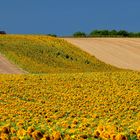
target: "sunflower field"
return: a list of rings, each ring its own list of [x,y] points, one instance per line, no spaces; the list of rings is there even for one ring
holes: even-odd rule
[[[17,139],[26,140],[62,140],[60,139],[69,140],[81,140],[85,139],[92,140],[130,140],[135,140],[140,139],[140,73],[138,72],[122,71],[124,72],[96,72],[78,73],[68,74],[70,73],[60,74],[37,75],[33,74],[13,75],[0,75],[0,139],[5,140],[19,140]]]
[[[69,43],[63,39],[48,36],[42,35],[0,35],[0,53],[1,53],[7,57],[11,62],[19,66],[23,69],[30,73],[38,74],[47,73],[69,73],[82,72],[103,71],[114,71],[119,70],[119,69],[110,65],[108,65],[100,61],[93,56],[92,56]]]

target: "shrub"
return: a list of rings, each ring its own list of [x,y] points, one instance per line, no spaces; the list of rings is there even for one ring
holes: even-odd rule
[[[0,34],[6,34],[6,32],[4,31],[0,31]]]
[[[75,37],[86,37],[86,34],[83,32],[82,32],[78,31],[80,32],[76,32],[72,35]]]
[[[129,33],[128,32],[124,30],[119,30],[121,31],[118,31],[117,35],[120,36],[124,37],[128,37],[129,35]]]
[[[57,35],[55,34],[47,34],[48,36],[57,37]]]

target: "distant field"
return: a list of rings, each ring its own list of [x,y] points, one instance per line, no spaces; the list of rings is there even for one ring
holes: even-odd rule
[[[140,73],[136,72],[129,72],[102,72],[66,74],[31,75],[0,75],[0,130],[2,138],[11,138],[13,137],[27,140],[33,138],[37,140],[42,138],[46,139],[57,140],[65,139],[64,140],[74,139],[78,140],[83,139],[93,140],[97,139],[112,140],[136,140],[140,133],[140,85]]]
[[[33,73],[61,73],[72,72],[70,73],[77,72],[81,72],[102,71],[111,71],[118,70],[118,68],[108,65],[103,62],[100,61],[94,57],[83,51],[71,44],[66,41],[65,40],[47,36],[31,35],[0,35],[0,52],[3,54],[12,62],[28,72]]]
[[[117,67],[122,68],[140,71],[140,38],[63,38],[66,40],[77,46],[83,50],[94,56],[100,60],[108,64],[110,64]]]

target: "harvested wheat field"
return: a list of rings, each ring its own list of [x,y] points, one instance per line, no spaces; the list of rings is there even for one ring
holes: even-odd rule
[[[66,40],[75,45],[76,45],[83,50],[93,55],[100,60],[106,63],[116,66],[116,67],[140,71],[140,38],[65,38],[65,40]]]

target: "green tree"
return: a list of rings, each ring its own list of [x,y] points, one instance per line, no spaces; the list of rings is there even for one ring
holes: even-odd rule
[[[57,37],[57,35],[55,34],[47,34],[48,36]]]
[[[108,36],[109,35],[109,31],[107,30],[101,30],[100,32],[101,36]]]
[[[91,36],[100,36],[101,34],[99,30],[95,30],[91,32],[90,35]]]
[[[86,34],[83,32],[77,31],[79,32],[76,32],[72,35],[75,37],[86,37]]]
[[[91,32],[89,36],[94,36],[92,37],[96,36],[94,37],[98,36],[96,37],[108,36],[109,35],[109,31],[107,30],[95,30]]]
[[[118,31],[117,35],[120,36],[124,37],[128,37],[129,35],[129,33],[128,32],[124,30],[119,30],[121,31]]]
[[[0,31],[0,34],[6,34],[6,32],[4,31]]]
[[[117,36],[117,31],[116,30],[112,30],[109,32],[110,36],[114,37]]]

